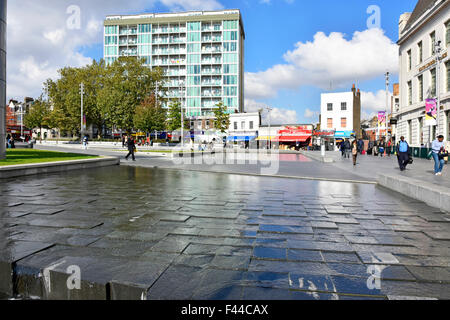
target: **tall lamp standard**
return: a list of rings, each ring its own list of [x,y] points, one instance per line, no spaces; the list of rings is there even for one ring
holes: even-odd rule
[[[268,119],[269,131],[268,144],[270,150],[272,147],[271,130],[271,110],[272,112],[273,108],[268,107],[264,108],[268,111]]]
[[[435,44],[436,64],[436,106],[437,111],[436,124],[436,135],[440,135],[440,80],[440,63],[442,58],[441,55],[442,50],[441,45],[441,41],[437,41]],[[431,137],[430,141],[431,141],[436,137]]]
[[[80,85],[81,104],[81,119],[80,134],[81,142],[83,142],[83,133],[85,128],[84,127],[84,109],[83,111],[84,105],[84,85],[83,81]]]
[[[181,109],[181,146],[183,150],[184,148],[184,115],[183,100],[184,96],[183,93],[184,93],[186,88],[185,87],[182,83],[179,88],[180,103]]]
[[[386,142],[387,144],[388,132],[388,121],[389,99],[389,93],[390,77],[390,73],[388,72],[387,71],[385,75],[386,79],[386,98],[385,117],[385,126]]]
[[[0,48],[0,159],[6,159],[6,40],[0,42],[1,47]],[[7,0],[0,0],[0,39],[6,39],[6,30],[7,28],[6,24],[7,18]]]

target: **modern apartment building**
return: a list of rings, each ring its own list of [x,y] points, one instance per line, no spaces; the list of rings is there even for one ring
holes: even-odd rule
[[[450,138],[450,60],[448,54],[448,49],[450,45],[450,2],[443,0],[420,0],[412,13],[406,13],[401,15],[399,23],[399,62],[400,68],[399,79],[400,101],[398,110],[394,110],[394,115],[397,119],[396,140],[404,136],[411,146],[418,147],[428,144],[435,139],[438,134],[443,134],[448,142]],[[426,99],[437,99],[438,95],[441,102],[439,117],[439,129],[435,126],[426,126],[425,116],[426,104]],[[441,56],[438,63],[435,47],[440,40]]]
[[[121,56],[132,56],[144,58],[149,68],[161,67],[167,77],[167,98],[179,98],[188,117],[198,117],[213,116],[213,110],[218,102],[223,101],[230,113],[242,112],[244,101],[244,45],[245,35],[240,10],[224,10],[214,11],[108,16],[104,22],[104,58],[107,63],[111,63]]]

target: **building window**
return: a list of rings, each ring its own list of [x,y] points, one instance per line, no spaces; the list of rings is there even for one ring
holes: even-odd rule
[[[236,122],[234,122],[234,130],[238,130],[238,123]]]
[[[333,127],[333,120],[332,118],[328,118],[327,121],[327,127],[328,129],[332,129]]]
[[[445,65],[446,67],[446,78],[447,88],[447,92],[450,92],[450,61],[447,61]]]
[[[411,51],[410,49],[407,53],[408,65],[408,70],[409,72],[412,68],[412,60]]]
[[[341,118],[341,127],[343,128],[347,128],[347,118]]]
[[[434,55],[435,53],[436,36],[435,31],[433,31],[430,35],[431,55]]]
[[[431,96],[434,97],[436,96],[436,69],[433,69],[430,71],[431,75]]]
[[[341,105],[341,111],[346,111],[347,109],[347,103],[346,102],[342,102]]]
[[[412,105],[412,82],[410,81],[407,83],[408,87],[408,105]]]
[[[446,46],[448,47],[450,44],[450,21],[449,21],[445,24],[446,30]]]
[[[245,130],[245,121],[242,121],[241,124],[241,130]]]
[[[418,79],[419,101],[422,102],[423,100],[423,75],[420,75],[418,78]]]
[[[423,45],[422,41],[418,43],[418,62],[419,64],[423,62]]]
[[[250,121],[249,125],[249,129],[252,130],[254,129],[254,122],[252,121]]]
[[[333,104],[332,103],[328,103],[327,106],[327,111],[333,111]]]

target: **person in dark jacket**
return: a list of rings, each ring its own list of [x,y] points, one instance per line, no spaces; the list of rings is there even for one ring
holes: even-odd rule
[[[409,156],[410,148],[408,144],[405,140],[404,136],[403,136],[399,139],[401,139],[397,145],[396,150],[397,150],[398,164],[399,162],[400,171],[405,171],[407,166],[409,162]]]
[[[344,142],[345,152],[345,156],[346,158],[350,158],[351,150],[352,147],[351,146],[349,139],[346,139]]]
[[[125,158],[127,161],[129,157],[131,154],[133,162],[134,161],[136,161],[135,158],[135,154],[134,156],[135,150],[135,143],[133,137],[130,136],[127,141],[127,146],[129,153]]]
[[[384,155],[385,150],[386,146],[386,144],[384,138],[381,138],[378,144],[378,148],[380,156],[383,157]]]
[[[359,139],[357,143],[358,151],[358,153],[362,154],[362,153],[364,149],[364,141],[361,139]]]

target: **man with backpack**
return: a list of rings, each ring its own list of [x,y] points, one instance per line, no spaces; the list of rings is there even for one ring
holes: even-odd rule
[[[403,135],[400,139],[399,143],[397,145],[397,154],[400,171],[405,171],[407,166],[409,162],[409,154],[410,148],[408,144],[405,140],[405,138]]]

